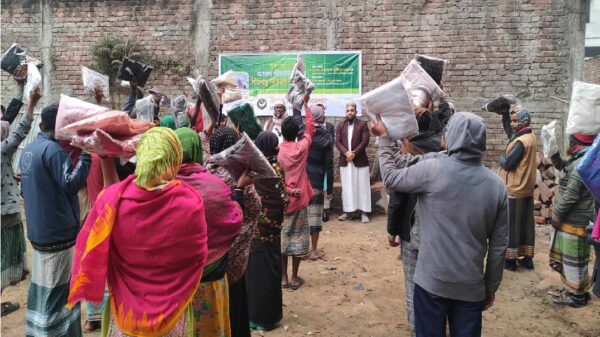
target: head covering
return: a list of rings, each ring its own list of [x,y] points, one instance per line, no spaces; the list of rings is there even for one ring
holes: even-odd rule
[[[286,105],[284,100],[282,99],[276,99],[274,102],[273,107],[275,107],[279,105],[282,105],[285,109],[286,107]]]
[[[263,131],[256,137],[255,143],[258,148],[267,158],[276,157],[278,154],[278,149],[279,141],[277,136],[275,133],[268,131]]]
[[[0,125],[1,129],[1,141],[3,141],[8,137],[10,129],[10,125],[8,121],[1,121]]]
[[[183,113],[178,116],[177,121],[178,121],[177,126],[179,128],[189,128],[191,125],[191,120],[189,116],[188,116],[184,113]]]
[[[239,138],[236,131],[233,128],[227,127],[216,129],[210,139],[210,150],[211,154],[215,154],[220,152],[230,147],[236,143]]]
[[[181,143],[174,132],[170,129],[162,127],[155,127],[146,132],[140,140],[136,150],[137,162],[135,173],[136,175],[135,182],[137,186],[147,189],[152,189],[166,183],[174,178],[181,167],[183,156]]]
[[[177,129],[176,128],[175,121],[175,117],[172,115],[165,115],[167,116],[163,116],[160,120],[160,126],[172,129],[173,130]]]
[[[194,162],[202,165],[203,159],[202,143],[199,135],[195,131],[187,127],[183,127],[174,131],[180,141],[182,146],[183,154],[183,163]]]
[[[323,120],[325,116],[323,108],[320,106],[316,105],[310,108],[313,116],[313,119],[318,123],[322,123]]]
[[[569,136],[570,146],[569,150],[567,151],[569,155],[575,155],[579,151],[587,148],[592,145],[595,139],[595,136],[576,133]]]
[[[482,118],[474,114],[467,112],[457,112],[450,118],[444,135],[447,145],[448,155],[455,158],[460,161],[479,163],[486,149],[486,128]]]
[[[583,145],[592,145],[594,141],[596,136],[594,135],[585,135],[577,133],[575,133],[570,136]]]
[[[177,96],[172,102],[172,108],[175,114],[176,113],[177,113],[185,111],[187,107],[187,100],[185,96],[183,95],[179,95],[181,96]]]
[[[530,114],[528,110],[524,108],[518,107],[518,110],[516,111],[517,127],[519,129],[529,126],[531,122],[531,118]]]

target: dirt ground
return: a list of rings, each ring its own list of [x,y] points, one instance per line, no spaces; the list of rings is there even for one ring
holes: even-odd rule
[[[295,336],[408,336],[402,266],[398,258],[399,248],[390,248],[386,243],[385,215],[373,216],[371,224],[363,224],[356,221],[339,222],[335,220],[325,223],[320,243],[326,254],[325,259],[314,262],[304,261],[300,267],[300,275],[306,279],[306,284],[297,291],[284,291],[284,318],[279,327],[273,331],[265,333],[254,333],[254,336],[282,337]],[[536,269],[532,271],[520,269],[517,273],[506,272],[494,306],[484,314],[483,335],[487,337],[514,336],[595,337],[600,336],[600,300],[594,297],[587,307],[576,309],[559,307],[552,304],[552,294],[559,293],[562,286],[559,276],[547,266],[551,231],[549,227],[537,227],[536,259]],[[1,299],[20,303],[21,310],[2,318],[1,331],[3,337],[24,336],[24,321],[28,281],[5,289]],[[100,333],[90,333],[85,336],[96,337]]]

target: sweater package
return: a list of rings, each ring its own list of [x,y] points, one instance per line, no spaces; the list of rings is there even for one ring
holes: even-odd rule
[[[252,175],[268,178],[278,177],[272,166],[247,134],[245,132],[237,143],[221,152],[211,156],[211,160],[218,164],[229,172],[236,182],[246,169],[249,169]]]

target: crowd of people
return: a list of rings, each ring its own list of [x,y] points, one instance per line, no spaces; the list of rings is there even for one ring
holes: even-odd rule
[[[23,105],[19,94],[2,113],[2,289],[25,279],[26,273],[31,273],[26,312],[26,336],[74,336],[100,329],[103,336],[250,336],[250,330],[273,330],[283,318],[282,289],[299,290],[307,281],[299,275],[302,259],[318,260],[325,252],[317,247],[323,222],[328,220],[334,180],[334,146],[339,152],[343,212],[337,220],[357,219],[368,224],[371,207],[369,160],[366,151],[371,135],[378,136],[378,159],[382,180],[389,193],[388,244],[401,248],[408,320],[412,336],[446,336],[447,325],[452,336],[481,336],[482,312],[492,306],[505,270],[534,269],[535,226],[533,221],[537,142],[531,127],[531,114],[523,107],[495,100],[509,143],[499,162],[499,175],[481,164],[486,148],[486,122],[475,114],[455,111],[452,104],[443,100],[416,111],[419,133],[406,139],[391,139],[381,116],[369,123],[357,117],[358,106],[353,102],[346,103],[345,117],[336,128],[325,119],[326,106],[312,103],[306,94],[302,110],[294,108],[290,117],[284,100],[275,101],[272,117],[253,141],[277,174],[273,177],[256,177],[248,168],[237,178],[212,157],[232,147],[241,139],[240,126],[231,127],[224,110],[216,121],[203,121],[200,96],[190,103],[184,95],[174,98],[171,112],[160,112],[161,93],[153,93],[155,126],[143,134],[137,146],[135,160],[124,163],[115,157],[87,153],[55,138],[58,105],[48,105],[41,110],[40,133],[22,150],[17,173],[12,168],[14,154],[31,129],[34,109],[42,95],[35,90],[17,128],[9,129]],[[598,218],[598,202],[587,189],[575,168],[594,141],[595,135],[572,134],[567,159],[558,153],[551,157],[556,168],[564,172],[551,218],[555,231],[550,257],[550,267],[560,273],[566,289],[556,303],[573,307],[586,306],[593,280],[588,273],[591,245],[600,253],[598,240],[589,240],[586,228]],[[28,238],[32,247],[32,266],[26,266],[24,229],[18,198],[23,195]],[[134,80],[124,110],[134,119],[140,90]],[[18,310],[17,305],[2,302],[2,315]],[[595,295],[600,296],[599,266],[596,258]],[[86,302],[86,323],[82,328],[80,302]],[[96,104],[103,104],[102,91],[96,91]],[[223,88],[217,85],[217,95],[223,95]]]

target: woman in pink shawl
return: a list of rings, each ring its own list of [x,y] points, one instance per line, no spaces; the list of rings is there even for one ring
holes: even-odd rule
[[[241,231],[243,215],[241,205],[233,199],[230,187],[221,179],[202,166],[203,156],[202,144],[199,134],[189,128],[179,128],[175,132],[182,144],[183,150],[183,164],[177,176],[178,179],[193,187],[203,198],[206,210],[206,220],[208,228],[208,258],[199,290],[193,300],[194,315],[196,323],[195,330],[197,336],[231,336],[229,310],[229,289],[226,274],[228,262],[227,251]]]
[[[103,320],[102,335],[114,337],[129,336],[157,337],[161,336],[178,337],[193,335],[192,300],[198,288],[208,254],[206,225],[203,199],[195,189],[175,178],[181,166],[183,156],[181,144],[174,132],[166,128],[157,127],[146,132],[141,139],[137,148],[137,165],[135,173],[123,181],[109,186],[100,194],[77,239],[68,305],[72,306],[82,300],[94,303],[101,303],[106,282],[109,289],[109,302]]]

